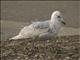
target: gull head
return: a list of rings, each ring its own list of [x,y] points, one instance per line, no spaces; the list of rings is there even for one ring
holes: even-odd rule
[[[62,15],[60,11],[54,11],[51,16],[51,22],[55,22],[56,21],[60,22],[60,23],[65,25],[65,23]]]

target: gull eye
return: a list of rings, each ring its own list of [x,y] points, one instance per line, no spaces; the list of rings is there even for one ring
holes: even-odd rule
[[[62,17],[58,16],[56,17],[60,18]]]

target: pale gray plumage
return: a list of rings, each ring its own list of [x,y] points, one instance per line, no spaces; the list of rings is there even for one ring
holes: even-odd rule
[[[35,37],[40,38],[45,38],[43,39],[48,38],[46,39],[54,37],[59,31],[61,27],[61,24],[64,23],[63,17],[62,16],[60,12],[58,11],[54,11],[51,16],[51,19],[46,21],[37,22],[33,22],[31,25],[27,26],[26,26],[22,29],[18,35],[12,38],[9,39],[11,40],[22,39],[33,38],[37,38]]]
[[[48,28],[49,26],[49,21],[43,21],[45,22],[41,21],[39,22],[33,22],[30,26],[35,28],[38,29],[38,28],[41,29]]]

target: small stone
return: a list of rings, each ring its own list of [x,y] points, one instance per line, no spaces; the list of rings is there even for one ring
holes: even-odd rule
[[[38,55],[35,55],[36,58]]]
[[[16,57],[19,59],[21,57]]]
[[[48,60],[49,59],[52,57],[48,56]]]
[[[27,59],[28,59],[28,57],[24,58]]]
[[[69,57],[65,57],[65,60],[69,60],[71,58]]]
[[[49,41],[50,40],[47,40],[47,44]]]
[[[13,60],[17,60],[19,59],[15,59]]]

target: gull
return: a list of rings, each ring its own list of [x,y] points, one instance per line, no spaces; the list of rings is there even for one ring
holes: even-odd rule
[[[55,37],[58,33],[63,24],[65,25],[65,23],[62,15],[60,11],[54,11],[51,16],[50,20],[44,21],[40,21],[34,22],[28,26],[26,26],[23,28],[21,30],[18,35],[15,36],[9,39],[9,40],[13,40],[24,39],[34,39],[38,38],[41,39],[39,38],[45,39],[49,39]]]

